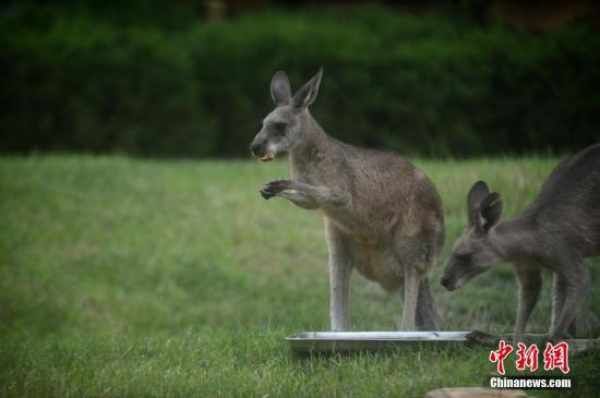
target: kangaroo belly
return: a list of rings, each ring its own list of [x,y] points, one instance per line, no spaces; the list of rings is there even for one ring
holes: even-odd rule
[[[354,249],[354,265],[359,274],[367,279],[377,283],[382,286],[385,290],[392,291],[402,287],[403,281],[403,269],[401,265],[390,250],[380,245],[367,242],[356,241]]]

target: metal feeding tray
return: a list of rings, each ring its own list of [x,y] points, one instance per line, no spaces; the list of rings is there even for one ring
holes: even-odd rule
[[[364,351],[379,351],[418,345],[429,345],[433,346],[448,345],[463,345],[469,340],[467,336],[472,332],[465,331],[391,331],[387,332],[302,332],[286,338],[295,353],[338,353]]]

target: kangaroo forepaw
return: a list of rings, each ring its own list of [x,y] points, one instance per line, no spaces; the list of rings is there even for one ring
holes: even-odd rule
[[[283,191],[290,188],[291,184],[291,180],[276,180],[268,183],[263,187],[260,191],[261,196],[266,200],[270,199],[278,194]]]
[[[268,190],[269,189],[264,188],[260,190],[260,192],[261,196],[266,200],[268,200],[274,196],[276,195]]]

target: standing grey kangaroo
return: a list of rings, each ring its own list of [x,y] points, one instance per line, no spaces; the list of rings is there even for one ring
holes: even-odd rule
[[[404,288],[404,303],[400,328],[406,330],[422,329],[433,330],[437,328],[438,316],[430,290],[427,274],[434,264],[444,240],[444,222],[440,196],[426,175],[407,161],[395,154],[358,148],[341,142],[327,135],[312,116],[308,108],[316,100],[322,76],[321,70],[292,96],[289,80],[283,71],[276,72],[271,81],[271,95],[276,108],[264,118],[261,128],[251,144],[251,152],[262,161],[267,161],[282,153],[288,153],[290,180],[271,181],[261,191],[263,198],[281,197],[304,209],[319,210],[323,216],[329,255],[330,295],[330,322],[332,330],[341,331],[350,329],[350,276],[354,267],[366,278],[376,282],[389,292]]]
[[[490,193],[486,184],[481,181],[474,184],[469,193],[467,202],[469,223],[464,233],[455,244],[441,283],[449,290],[454,290],[495,263],[502,261],[512,262],[519,284],[519,300],[514,338],[517,342],[524,332],[530,315],[537,301],[542,284],[541,268],[546,268],[553,272],[553,304],[549,337],[554,340],[565,337],[575,324],[576,310],[590,284],[590,278],[584,263],[584,258],[600,255],[600,144],[596,144],[559,163],[544,184],[536,199],[518,216],[510,220],[499,222],[502,210],[502,203],[498,193]]]

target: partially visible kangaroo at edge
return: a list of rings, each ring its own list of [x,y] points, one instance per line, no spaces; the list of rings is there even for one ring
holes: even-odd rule
[[[573,333],[577,309],[590,285],[590,277],[583,258],[600,255],[600,144],[594,144],[560,163],[544,183],[538,196],[521,214],[510,220],[499,222],[502,210],[502,202],[498,193],[490,193],[486,184],[481,181],[475,183],[468,194],[468,227],[455,244],[441,283],[449,290],[456,289],[475,276],[501,261],[512,262],[519,285],[519,300],[514,338],[517,342],[524,333],[529,317],[538,299],[542,283],[541,270],[545,268],[553,272],[553,307],[548,338],[555,340],[569,336],[569,331]]]
[[[251,144],[251,153],[262,161],[270,160],[282,153],[288,153],[290,180],[279,180],[268,183],[260,192],[264,198],[281,197],[304,209],[318,209],[323,215],[329,254],[330,296],[330,321],[332,330],[341,331],[350,329],[350,277],[353,267],[366,278],[379,283],[386,291],[396,291],[404,287],[404,302],[400,330],[437,330],[438,316],[430,290],[427,274],[434,264],[443,245],[444,235],[444,222],[440,196],[426,175],[397,154],[358,148],[341,142],[327,135],[312,116],[308,109],[317,97],[322,75],[321,70],[292,96],[289,80],[283,71],[276,72],[271,81],[271,94],[276,108],[264,118],[261,128]]]

